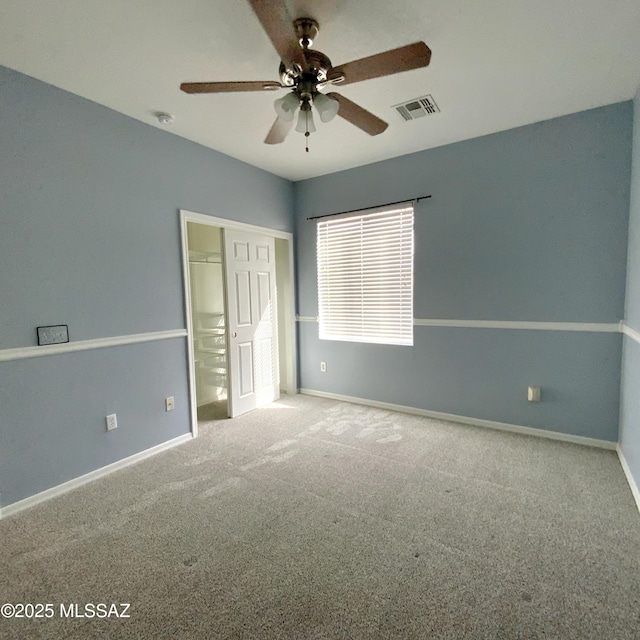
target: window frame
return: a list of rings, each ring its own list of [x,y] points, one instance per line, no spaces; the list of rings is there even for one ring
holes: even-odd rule
[[[404,346],[413,346],[414,225],[414,213],[413,200],[391,206],[380,207],[318,219],[316,234],[319,339],[323,340]]]

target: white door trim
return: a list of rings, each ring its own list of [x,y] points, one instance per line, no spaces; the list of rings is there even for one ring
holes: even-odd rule
[[[191,222],[206,225],[257,233],[276,238],[287,240],[289,251],[290,293],[291,307],[288,312],[291,317],[291,328],[295,327],[295,310],[296,304],[294,283],[295,279],[294,268],[293,233],[273,229],[181,209],[180,214],[180,222],[185,315],[187,327],[188,374],[191,421],[191,432],[194,438],[198,436],[197,415],[197,404],[195,382],[195,369],[193,339],[193,332],[188,254],[188,246],[187,223]],[[289,394],[297,394],[297,347],[294,333],[290,336],[291,344],[290,355],[287,359],[286,368],[288,374],[284,383],[284,390]]]

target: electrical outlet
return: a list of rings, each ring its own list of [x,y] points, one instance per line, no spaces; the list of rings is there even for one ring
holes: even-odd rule
[[[321,362],[320,365],[320,371],[324,373],[325,372],[327,371],[327,367],[326,362]]]
[[[106,427],[108,431],[115,430],[117,427],[117,415],[114,413],[106,416]]]
[[[167,412],[169,411],[173,411],[175,408],[175,400],[173,396],[171,396],[165,398],[165,408]]]

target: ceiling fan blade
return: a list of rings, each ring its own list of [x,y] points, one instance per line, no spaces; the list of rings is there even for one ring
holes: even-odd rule
[[[413,69],[424,67],[429,64],[431,56],[431,49],[423,42],[416,43],[357,60],[332,68],[328,74],[329,79],[337,82],[336,78],[345,77],[339,83],[343,85],[393,74]]]
[[[284,0],[248,0],[251,6],[281,59],[289,69],[296,63],[303,69],[306,65],[304,54],[295,37],[293,26],[293,21],[288,12]]]
[[[339,109],[337,114],[349,122],[372,136],[378,135],[387,129],[388,124],[376,116],[345,97],[335,92],[331,92],[324,95],[339,101]]]
[[[244,91],[265,91],[279,89],[283,86],[279,82],[271,81],[241,81],[237,82],[209,82],[181,83],[180,88],[183,92],[191,94],[208,93],[239,92]]]
[[[283,142],[293,125],[293,120],[289,121],[282,120],[281,118],[277,118],[271,128],[264,141],[267,144],[279,144]]]

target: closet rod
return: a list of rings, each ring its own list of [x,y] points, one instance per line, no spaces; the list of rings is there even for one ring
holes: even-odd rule
[[[308,221],[350,213],[356,213],[373,209],[407,203],[410,202],[414,202],[416,203],[422,200],[427,199],[433,197],[430,195],[426,195],[415,198],[403,200],[395,202],[387,203],[380,205],[353,210],[349,210],[341,212],[321,215],[307,218]]]

